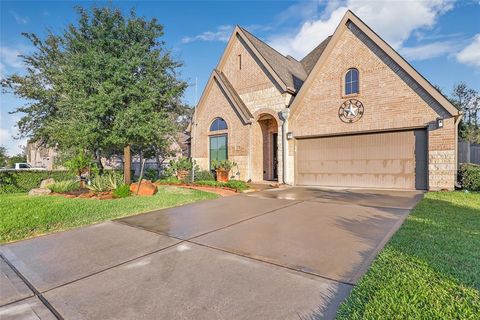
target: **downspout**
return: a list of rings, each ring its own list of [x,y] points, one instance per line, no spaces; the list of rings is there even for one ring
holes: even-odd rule
[[[293,100],[293,95],[290,93],[288,91],[285,97],[285,109],[280,112],[279,114],[282,121],[282,182],[283,184],[287,184],[286,174],[287,172],[287,159],[288,155],[287,138],[287,124],[289,113],[289,107],[291,103]]]

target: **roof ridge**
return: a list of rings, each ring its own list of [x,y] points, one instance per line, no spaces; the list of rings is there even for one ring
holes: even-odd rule
[[[286,59],[288,59],[287,56],[284,55],[274,48],[264,41],[259,38],[255,35],[247,30],[241,26],[239,25],[238,27],[243,31],[247,33],[253,37],[257,40],[261,42],[268,47],[273,50],[273,51]]]

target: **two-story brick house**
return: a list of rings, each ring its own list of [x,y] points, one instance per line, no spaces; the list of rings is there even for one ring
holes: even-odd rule
[[[236,27],[217,66],[213,71],[199,102],[190,128],[192,157],[204,169],[209,169],[211,159],[230,159],[239,165],[230,173],[238,179],[256,181],[273,180],[292,185],[336,186],[355,187],[411,189],[453,189],[456,177],[457,127],[462,115],[456,108],[394,50],[357,17],[348,10],[334,33],[299,61],[289,56],[284,56],[242,28]]]

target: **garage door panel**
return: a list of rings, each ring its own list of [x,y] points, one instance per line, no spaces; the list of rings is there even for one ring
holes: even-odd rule
[[[396,188],[409,189],[426,189],[426,178],[419,176],[426,173],[426,157],[420,156],[419,148],[426,152],[426,134],[423,129],[422,135],[415,131],[408,131],[342,136],[307,139],[301,139],[297,141],[296,184],[301,185],[314,185],[339,186]]]

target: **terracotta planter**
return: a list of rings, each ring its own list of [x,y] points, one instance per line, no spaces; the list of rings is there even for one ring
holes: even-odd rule
[[[217,169],[216,172],[216,180],[219,182],[227,182],[229,177],[229,170],[225,170]]]
[[[180,180],[184,180],[188,175],[189,171],[185,170],[178,170],[177,173],[177,178]]]

